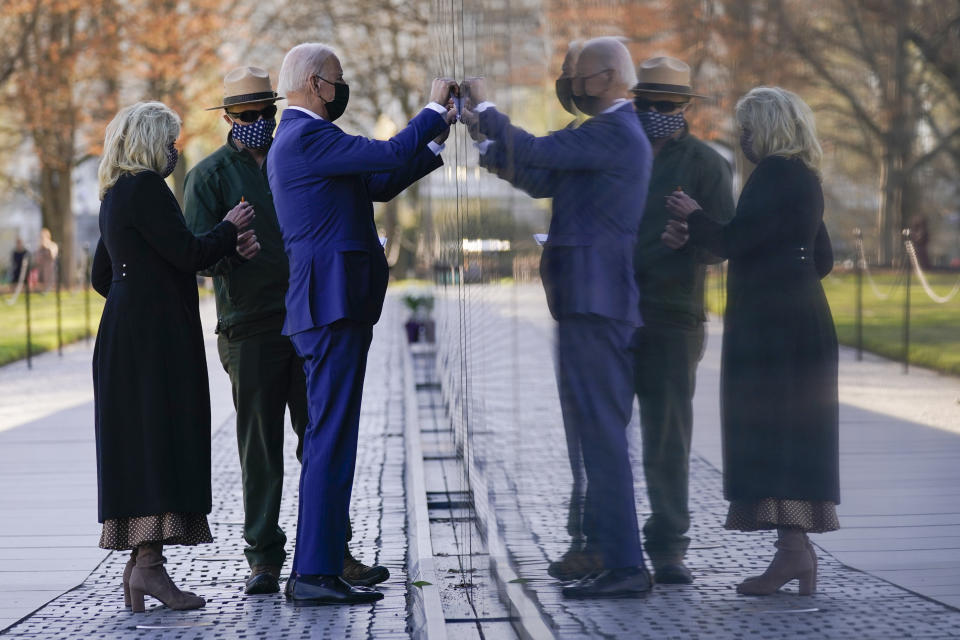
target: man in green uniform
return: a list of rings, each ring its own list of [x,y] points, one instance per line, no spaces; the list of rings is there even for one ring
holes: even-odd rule
[[[693,415],[692,406],[696,369],[704,347],[704,292],[705,264],[719,262],[717,258],[688,246],[673,251],[660,242],[669,216],[665,206],[665,196],[680,188],[700,203],[706,214],[723,223],[733,218],[734,209],[730,166],[718,153],[690,133],[684,116],[692,97],[699,97],[691,91],[689,66],[674,58],[658,57],[643,61],[638,68],[638,83],[634,89],[634,105],[654,150],[654,164],[635,254],[635,267],[641,294],[640,306],[644,325],[637,333],[635,386],[640,408],[643,463],[652,513],[643,527],[645,548],[653,564],[657,583],[690,584],[694,578],[683,562],[689,544],[688,475]]]
[[[238,256],[225,258],[204,275],[213,275],[218,319],[218,348],[221,362],[230,377],[237,416],[237,430],[243,485],[245,554],[252,570],[245,587],[246,594],[278,593],[280,571],[286,557],[286,536],[278,524],[284,468],[283,453],[284,409],[289,408],[292,426],[298,437],[297,457],[301,456],[303,434],[308,421],[304,368],[288,337],[281,335],[289,267],[266,174],[266,159],[276,124],[277,99],[266,70],[243,66],[225,75],[223,104],[212,109],[225,109],[224,119],[231,128],[225,144],[202,161],[187,174],[183,208],[188,226],[196,234],[207,232],[233,207],[252,208],[256,213],[251,235],[238,238]],[[386,580],[390,574],[384,566],[369,567],[355,560],[346,548],[344,578],[355,584],[368,586]]]

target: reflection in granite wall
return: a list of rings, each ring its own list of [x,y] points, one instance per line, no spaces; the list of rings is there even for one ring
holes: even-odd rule
[[[431,265],[436,299],[438,363],[453,433],[466,458],[476,462],[468,473],[482,472],[491,491],[492,513],[480,514],[480,521],[504,527],[536,513],[549,519],[525,530],[548,532],[536,554],[542,579],[546,560],[558,558],[568,546],[566,505],[572,483],[555,379],[554,322],[549,315],[538,272],[541,250],[533,235],[547,233],[550,215],[550,199],[533,199],[480,167],[477,148],[462,124],[450,135],[444,155],[445,166],[424,180],[420,260]],[[632,26],[646,18],[658,2],[585,2],[570,0],[459,0],[434,3],[431,39],[436,57],[434,74],[458,79],[481,75],[488,81],[489,99],[516,124],[538,136],[565,127],[572,118],[561,107],[553,90],[569,40],[606,35],[631,35]],[[473,534],[470,525],[463,524],[464,537]],[[551,487],[550,496],[537,487]]]

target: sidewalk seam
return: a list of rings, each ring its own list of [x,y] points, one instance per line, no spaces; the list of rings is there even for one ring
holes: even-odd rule
[[[406,504],[408,531],[408,580],[409,606],[411,618],[411,636],[416,639],[435,640],[447,640],[446,623],[439,591],[439,580],[436,574],[431,539],[424,470],[416,387],[413,370],[412,357],[403,326],[398,323],[396,330],[400,335],[400,347],[403,352],[404,406],[404,425]],[[415,582],[426,583],[418,587]]]
[[[524,640],[551,640],[557,637],[551,628],[550,619],[535,594],[529,592],[514,569],[509,557],[509,552],[500,531],[495,509],[491,502],[485,474],[474,457],[474,448],[463,441],[463,437],[456,429],[452,429],[457,449],[467,470],[477,528],[486,543],[489,556],[491,577],[495,583],[501,600],[508,608],[514,630]],[[438,361],[437,365],[440,370],[441,392],[448,407],[455,405],[449,395],[450,389],[443,381],[450,379],[444,366]]]

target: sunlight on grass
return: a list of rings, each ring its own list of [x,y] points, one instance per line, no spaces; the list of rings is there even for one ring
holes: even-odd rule
[[[960,376],[960,295],[945,304],[934,303],[913,278],[910,299],[910,363]],[[890,296],[884,300],[879,299],[865,278],[863,285],[863,346],[865,350],[899,360],[903,355],[903,341],[905,289],[902,276],[889,272],[874,274],[879,293]],[[856,345],[856,278],[853,272],[835,272],[823,280],[823,286],[831,307],[840,343],[850,346]],[[927,274],[930,285],[938,295],[945,295],[952,289],[960,275],[955,273]],[[711,273],[707,287],[708,307],[715,313],[722,311],[723,299],[717,275]]]

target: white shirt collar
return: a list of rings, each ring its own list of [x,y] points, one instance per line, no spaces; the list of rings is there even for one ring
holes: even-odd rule
[[[611,113],[617,110],[623,106],[623,102],[624,103],[629,101],[625,98],[620,98],[615,101],[610,107],[600,113],[605,114]]]
[[[288,105],[286,109],[292,109],[300,111],[305,113],[312,117],[312,118],[320,120],[325,120],[321,116],[310,110],[306,108],[294,105]]]

